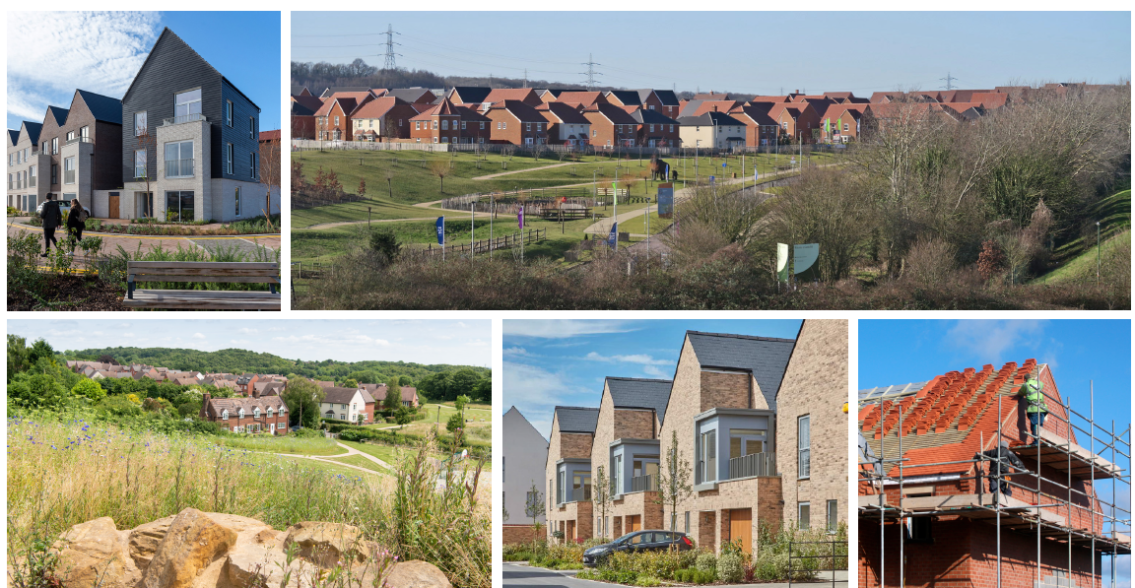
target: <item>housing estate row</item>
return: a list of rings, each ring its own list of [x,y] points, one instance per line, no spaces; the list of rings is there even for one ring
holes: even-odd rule
[[[42,121],[23,121],[19,129],[8,129],[8,206],[31,213],[51,195],[58,200],[78,199],[96,218],[118,219],[155,218],[170,221],[230,221],[261,216],[269,206],[272,214],[279,212],[279,188],[261,185],[261,143],[273,135],[260,132],[260,107],[168,28],[163,31],[121,99],[78,89],[68,108],[48,105]],[[267,169],[280,169],[278,162]]]
[[[281,397],[287,386],[288,378],[278,374],[257,374],[205,373],[197,371],[181,371],[141,364],[121,365],[112,363],[81,361],[67,361],[68,368],[91,379],[130,378],[137,380],[147,378],[160,383],[171,383],[183,386],[204,385],[231,390],[236,396],[225,398],[214,398],[208,393],[203,394],[203,404],[199,416],[204,420],[217,423],[222,429],[240,433],[267,433],[283,435],[288,431],[287,408]],[[320,405],[320,414],[322,418],[365,424],[375,423],[376,405],[384,403],[389,393],[399,394],[401,406],[417,408],[420,402],[414,386],[402,386],[395,392],[385,383],[360,383],[354,387],[336,386],[334,382],[313,380],[325,393]]]
[[[455,87],[447,90],[363,88],[327,88],[317,97],[306,88],[292,98],[292,138],[332,141],[589,146],[601,149],[620,147],[691,147],[712,148],[757,147],[791,143],[847,143],[857,139],[880,121],[914,112],[965,122],[1043,93],[1092,90],[1107,87],[1082,84],[1050,84],[1040,88],[1008,86],[987,90],[954,90],[942,92],[876,92],[869,98],[856,97],[852,92],[794,93],[777,96],[739,96],[713,92],[696,94],[691,100],[680,100],[674,91],[657,89],[592,91],[520,88]]]
[[[847,398],[848,340],[846,320],[805,320],[795,340],[687,331],[672,380],[606,377],[598,406],[555,407],[549,442],[545,441],[514,407],[504,418],[504,506],[509,513],[524,513],[528,505],[539,502],[531,488],[547,497],[544,516],[550,537],[573,543],[595,537],[616,538],[635,530],[673,530],[687,533],[701,547],[717,551],[731,544],[754,554],[762,527],[777,529],[780,524],[834,530],[847,521]],[[506,527],[505,543],[531,539],[531,527]],[[659,497],[686,486],[689,493],[678,492],[677,506]],[[600,499],[600,480],[606,480],[608,501]]]

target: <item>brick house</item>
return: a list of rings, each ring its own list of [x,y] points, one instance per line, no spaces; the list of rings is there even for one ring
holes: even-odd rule
[[[7,150],[8,156],[8,190],[7,206],[30,212],[35,211],[39,203],[44,201],[48,192],[48,171],[50,164],[50,156],[41,150],[39,140],[42,124],[23,120],[18,131],[9,130]]]
[[[470,108],[453,105],[448,99],[443,98],[441,103],[426,109],[410,119],[410,138],[417,143],[486,143],[491,136],[491,120]]]
[[[675,147],[680,144],[680,125],[678,121],[665,115],[659,110],[650,110],[641,107],[628,114],[637,122],[635,143],[640,146],[654,147],[659,146],[670,146]]]
[[[447,93],[445,97],[451,101],[454,105],[462,105],[478,109],[486,102],[486,98],[493,90],[487,87],[455,87]]]
[[[806,102],[797,102],[793,103],[777,103],[769,110],[769,115],[781,128],[780,137],[794,143],[800,141],[807,143],[813,143],[818,139],[820,128],[820,117],[812,105]]]
[[[582,146],[588,144],[590,137],[590,121],[577,110],[566,104],[557,102],[547,102],[536,108],[542,114],[549,124],[549,143],[572,146]]]
[[[610,104],[602,91],[566,91],[561,93],[557,97],[557,101],[564,103],[577,108],[592,109],[601,104]]]
[[[841,103],[830,105],[821,117],[821,141],[828,143],[847,143],[860,137],[863,130],[864,117],[869,115],[871,107],[869,104],[853,103]]]
[[[62,163],[60,155],[65,140],[61,138],[67,120],[68,110],[64,108],[49,105],[45,113],[40,132],[39,140],[42,154],[48,156],[48,160],[42,164],[43,170],[39,171],[42,182],[47,185],[47,192],[58,196],[62,190]]]
[[[410,138],[410,120],[419,114],[410,103],[398,97],[389,95],[366,101],[352,112],[351,117],[353,139],[357,141],[387,141]]]
[[[653,90],[653,95],[659,100],[659,110],[665,115],[671,118],[677,118],[681,107],[681,103],[674,91],[670,90]]]
[[[598,471],[602,466],[609,481],[611,499],[605,519],[599,505],[594,506],[595,524],[593,528],[597,537],[616,538],[636,530],[669,528],[662,519],[662,505],[657,502],[658,473],[660,461],[660,444],[659,431],[664,420],[672,382],[668,380],[606,377],[590,455],[592,467],[591,480],[598,480]]]
[[[1054,586],[1101,587],[1102,553],[1130,554],[1130,535],[1107,528],[1100,512],[1108,510],[1094,486],[1124,475],[1120,466],[1088,448],[1101,448],[1099,437],[1091,443],[1081,435],[1101,434],[1074,428],[1050,366],[1028,358],[1021,365],[1010,361],[997,370],[992,364],[932,376],[928,381],[861,390],[857,422],[860,433],[860,469],[862,473],[858,483],[859,519],[858,584],[868,588],[879,587],[883,573],[892,586],[897,585],[900,542],[909,562],[905,570],[905,585],[917,588],[935,586]],[[978,453],[996,448],[1003,439],[1025,468],[1005,477],[1013,484],[1011,496],[989,494],[989,464],[975,459]],[[1017,393],[1027,374],[1041,380],[1049,414],[1040,430],[1040,444],[1033,442],[1028,432],[1027,403]],[[879,504],[892,507],[886,521],[880,526]],[[900,435],[903,443],[903,468],[893,461],[899,457]],[[897,519],[899,505],[907,515],[904,522]],[[993,512],[1000,505],[999,518]]]
[[[519,101],[533,107],[539,106],[544,103],[533,88],[502,89],[493,89],[481,102],[492,104],[508,101]]]
[[[562,532],[565,541],[593,537],[593,504],[591,500],[591,459],[594,436],[599,410],[595,408],[555,406],[545,469],[545,515],[549,535],[554,532]]]
[[[601,103],[582,110],[583,116],[589,121],[591,130],[590,145],[597,148],[610,149],[620,146],[625,147],[632,147],[636,145],[638,121],[622,108],[611,104]]]
[[[257,374],[244,374],[235,380],[241,395],[250,396],[253,394],[255,388],[255,384],[260,381],[260,376]]]
[[[772,102],[758,102],[745,105],[729,115],[745,125],[745,144],[749,147],[775,145],[779,134],[780,126],[768,115],[773,106]]]
[[[316,126],[315,113],[321,109],[324,101],[318,97],[311,95],[305,87],[300,94],[291,96],[291,135],[293,139],[316,139]]]
[[[515,145],[524,145],[547,144],[549,139],[548,128],[549,124],[542,114],[533,107],[520,101],[509,100],[502,103],[493,104],[488,110],[483,113],[490,121],[490,142],[495,143],[509,143]]]
[[[326,99],[323,105],[315,114],[316,138],[321,140],[344,141],[353,141],[353,126],[351,122],[352,113],[361,106],[373,99],[373,95],[368,92],[338,92]]]
[[[286,435],[288,431],[288,414],[287,407],[279,396],[260,397],[258,394],[247,398],[213,398],[207,392],[203,397],[203,402],[199,417],[203,420],[216,423],[223,430],[239,433],[268,433],[274,435]]]

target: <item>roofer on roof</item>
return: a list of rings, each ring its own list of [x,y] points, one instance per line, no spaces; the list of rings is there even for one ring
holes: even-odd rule
[[[1000,485],[1000,491],[1006,496],[1012,496],[1012,489],[1008,481],[1001,476],[1012,472],[1014,468],[1022,471],[1026,470],[1025,466],[1015,454],[1011,452],[1007,441],[1002,440],[997,447],[974,455],[974,459],[978,459],[982,456],[995,460],[990,463],[988,475],[989,483],[989,491],[996,496],[998,492],[997,486]]]
[[[1019,389],[1017,395],[1024,398],[1028,403],[1027,412],[1034,444],[1039,444],[1039,438],[1038,429],[1044,425],[1045,418],[1048,413],[1043,390],[1045,386],[1030,373],[1026,376],[1026,380]]]

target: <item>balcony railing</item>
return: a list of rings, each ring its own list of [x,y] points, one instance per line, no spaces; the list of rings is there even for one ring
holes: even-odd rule
[[[76,176],[75,170],[64,170],[64,184],[74,184]]]
[[[631,478],[632,492],[647,491],[652,491],[657,490],[657,481],[656,476],[650,475],[645,475]]]
[[[65,144],[69,145],[76,143],[88,143],[93,144],[93,140],[89,137],[85,136],[80,136],[67,140]]]
[[[729,464],[728,479],[730,480],[760,476],[776,476],[776,468],[775,453],[771,452],[765,453],[756,453],[736,458],[729,459]]]
[[[186,115],[178,116],[171,118],[163,118],[163,126],[167,126],[199,121],[207,121],[207,119],[202,113],[195,113]]]
[[[576,502],[591,501],[591,486],[589,485],[578,488],[574,488],[570,493],[570,498],[572,502]]]
[[[193,177],[194,173],[194,158],[187,159],[165,160],[166,178],[189,177]]]

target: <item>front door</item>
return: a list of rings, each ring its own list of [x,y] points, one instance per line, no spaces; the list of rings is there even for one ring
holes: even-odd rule
[[[641,515],[631,515],[627,517],[628,530],[627,528],[628,533],[637,531],[641,530]]]
[[[752,514],[751,509],[736,509],[730,511],[730,538],[733,542],[740,543],[742,551],[747,554],[751,554],[752,526]]]
[[[575,521],[567,521],[567,528],[565,534],[565,540],[572,542],[574,542],[576,538],[575,535]]]
[[[270,423],[270,433],[273,435],[275,435],[276,431],[276,427],[275,423]]]
[[[120,196],[116,193],[111,193],[108,198],[109,202],[109,207],[108,218],[113,219],[120,219],[120,213],[119,204]]]

